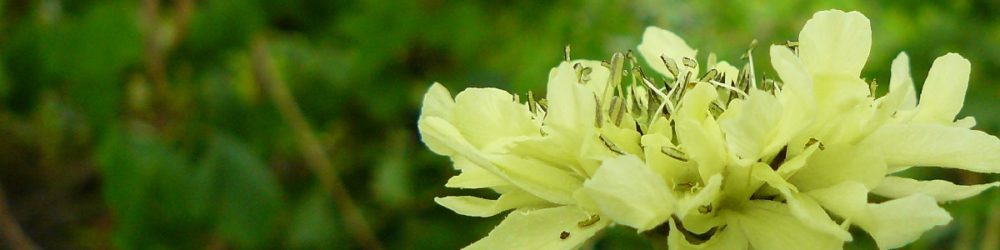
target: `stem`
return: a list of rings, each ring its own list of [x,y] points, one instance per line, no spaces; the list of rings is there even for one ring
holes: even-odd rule
[[[10,213],[4,193],[4,192],[0,184],[0,232],[5,240],[6,244],[9,249],[22,250],[39,249],[35,243],[25,235],[22,229]]]
[[[364,219],[358,207],[352,199],[345,186],[334,169],[328,156],[324,151],[319,141],[313,133],[305,118],[283,80],[278,75],[269,54],[267,44],[263,36],[259,36],[253,41],[252,58],[254,75],[257,82],[268,92],[283,118],[294,130],[308,166],[318,178],[324,190],[328,192],[337,205],[348,226],[346,227],[362,247],[366,249],[382,249],[368,223]]]

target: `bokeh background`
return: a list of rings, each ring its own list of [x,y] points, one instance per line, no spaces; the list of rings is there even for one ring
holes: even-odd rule
[[[446,157],[434,155],[421,144],[415,125],[422,94],[432,82],[439,81],[455,92],[466,87],[498,87],[512,91],[543,93],[548,70],[562,60],[564,45],[571,45],[574,58],[608,59],[612,53],[635,48],[646,25],[656,25],[677,32],[704,56],[712,50],[722,59],[736,61],[753,38],[766,45],[795,39],[804,22],[816,11],[832,8],[862,11],[871,19],[875,43],[864,76],[888,84],[890,62],[901,50],[909,53],[915,81],[921,84],[933,59],[950,51],[971,59],[974,68],[963,114],[976,116],[979,130],[1000,134],[1000,2],[985,0],[938,3],[902,1],[576,1],[312,0],[290,1],[238,0],[0,0],[0,199],[0,227],[5,248],[34,245],[49,249],[344,249],[365,247],[354,233],[363,227],[343,215],[358,211],[381,247],[393,249],[449,249],[461,247],[485,235],[503,216],[484,219],[459,216],[433,203],[432,197],[454,194],[492,195],[443,188],[446,179],[455,173]],[[1000,191],[994,189],[974,198],[945,205],[956,220],[924,235],[911,249],[1000,249]],[[621,227],[608,230],[591,246],[604,249],[635,249],[650,248],[633,230]],[[943,178],[967,185],[999,180],[997,176],[929,168],[908,175]],[[862,232],[855,232],[856,241],[847,247],[867,250],[875,246]],[[757,69],[770,67],[765,45],[756,50]],[[346,190],[353,207],[336,190]]]

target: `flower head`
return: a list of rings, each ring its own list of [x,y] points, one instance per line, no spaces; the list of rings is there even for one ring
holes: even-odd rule
[[[860,77],[871,47],[870,21],[860,13],[831,10],[816,13],[799,34],[798,42],[770,46],[771,63],[780,78],[763,80],[755,75],[751,48],[741,69],[710,54],[704,64],[697,62],[698,52],[673,33],[653,26],[647,29],[638,48],[640,56],[657,74],[646,74],[633,53],[615,54],[609,62],[568,60],[551,70],[545,99],[528,93],[526,100],[498,89],[469,88],[453,97],[442,85],[434,84],[425,96],[419,126],[423,140],[432,151],[450,157],[460,174],[448,180],[447,187],[471,189],[488,188],[500,194],[495,200],[462,195],[437,198],[436,202],[462,215],[486,217],[513,210],[489,235],[468,248],[574,248],[603,228],[615,224],[631,227],[650,237],[663,238],[671,248],[778,249],[793,247],[838,248],[853,238],[846,230],[853,225],[869,233],[881,248],[897,248],[916,240],[925,230],[948,223],[952,218],[937,203],[971,197],[999,183],[964,186],[941,180],[917,180],[891,175],[912,167],[934,166],[986,173],[1000,173],[1000,139],[969,128],[976,123],[972,117],[954,120],[963,103],[970,69],[969,61],[954,53],[935,59],[918,101],[904,53],[893,60],[889,93],[876,98],[873,84]],[[885,197],[888,201],[871,204],[869,194]]]

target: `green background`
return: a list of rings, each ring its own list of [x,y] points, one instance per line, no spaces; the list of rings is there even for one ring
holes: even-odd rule
[[[993,74],[1000,71],[1000,6],[996,1],[951,1],[947,3],[852,1],[524,1],[362,0],[352,1],[176,0],[172,1],[32,0],[0,0],[0,177],[8,211],[30,238],[43,248],[200,249],[322,249],[359,247],[335,204],[310,168],[293,129],[255,77],[252,43],[266,41],[266,51],[301,110],[323,150],[383,246],[392,249],[448,249],[461,247],[483,236],[504,216],[483,219],[459,216],[433,203],[433,197],[458,194],[493,195],[443,188],[446,179],[455,173],[446,157],[434,155],[421,144],[415,125],[423,92],[436,80],[456,93],[464,87],[497,87],[511,91],[543,93],[548,71],[562,60],[564,45],[571,45],[573,58],[608,59],[612,53],[635,48],[646,26],[656,25],[678,33],[703,56],[715,51],[721,59],[736,61],[753,38],[766,45],[792,40],[812,13],[826,9],[861,10],[872,22],[874,41],[864,76],[888,84],[890,61],[902,50],[910,55],[914,80],[920,86],[934,58],[954,51],[972,60],[973,69],[963,115],[976,116],[979,130],[1000,133],[1000,82]],[[944,205],[956,219],[951,224],[931,230],[908,249],[1000,249],[1000,192],[994,189],[974,198]],[[592,246],[616,249],[649,247],[633,230],[619,227],[606,231]],[[973,184],[999,180],[997,176],[928,168],[910,175]],[[871,249],[875,244],[862,232],[854,232],[856,240],[848,248]],[[764,45],[755,52],[758,68],[772,75]]]

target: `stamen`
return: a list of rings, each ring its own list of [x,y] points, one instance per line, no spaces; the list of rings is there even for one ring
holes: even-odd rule
[[[538,109],[536,106],[537,104],[533,95],[532,91],[529,90],[527,93],[527,98],[528,98],[527,102],[529,110],[532,114],[537,114]]]
[[[818,148],[821,150],[825,150],[825,145],[817,139],[815,138],[810,138],[805,145],[806,149],[814,144],[819,143]]]
[[[675,79],[678,77],[679,73],[679,69],[675,61],[672,59],[663,55],[661,55],[661,59],[665,65],[668,71],[673,75]]]
[[[568,43],[565,47],[564,52],[564,59],[566,62],[570,62],[571,60],[571,48],[569,44]]]
[[[699,207],[698,209],[699,213],[703,214],[707,214],[711,212],[712,212],[713,209],[711,204],[707,204],[709,205],[704,205]]]
[[[611,103],[609,107],[609,117],[613,117],[613,121],[616,126],[620,126],[623,116],[626,111],[624,103],[620,99],[620,98],[616,96],[611,99]]]
[[[877,88],[878,86],[877,79],[873,79],[871,83],[869,85],[870,92],[869,97],[875,97],[876,95]]]
[[[689,160],[688,156],[684,153],[673,147],[667,146],[662,146],[660,151],[670,157],[683,162],[687,162]]]
[[[594,97],[596,106],[595,117],[595,125],[597,128],[601,128],[603,124],[603,112],[601,112],[601,104],[600,99],[595,92]]]
[[[707,60],[707,68],[714,69],[717,64],[717,55],[714,53],[709,53]]]
[[[683,57],[682,60],[683,64],[687,67],[693,69],[698,67],[698,64],[696,60],[688,57]]]
[[[600,140],[602,141],[606,148],[607,148],[611,151],[619,155],[625,155],[626,153],[616,145],[609,139],[603,135],[599,135]]]
[[[717,70],[713,68],[707,72],[701,77],[700,81],[705,82],[706,82],[713,79],[718,75],[718,71]]]
[[[587,227],[596,223],[599,221],[600,221],[600,216],[596,214],[594,214],[590,216],[590,217],[583,221],[581,221],[577,223],[578,227],[583,228]]]

